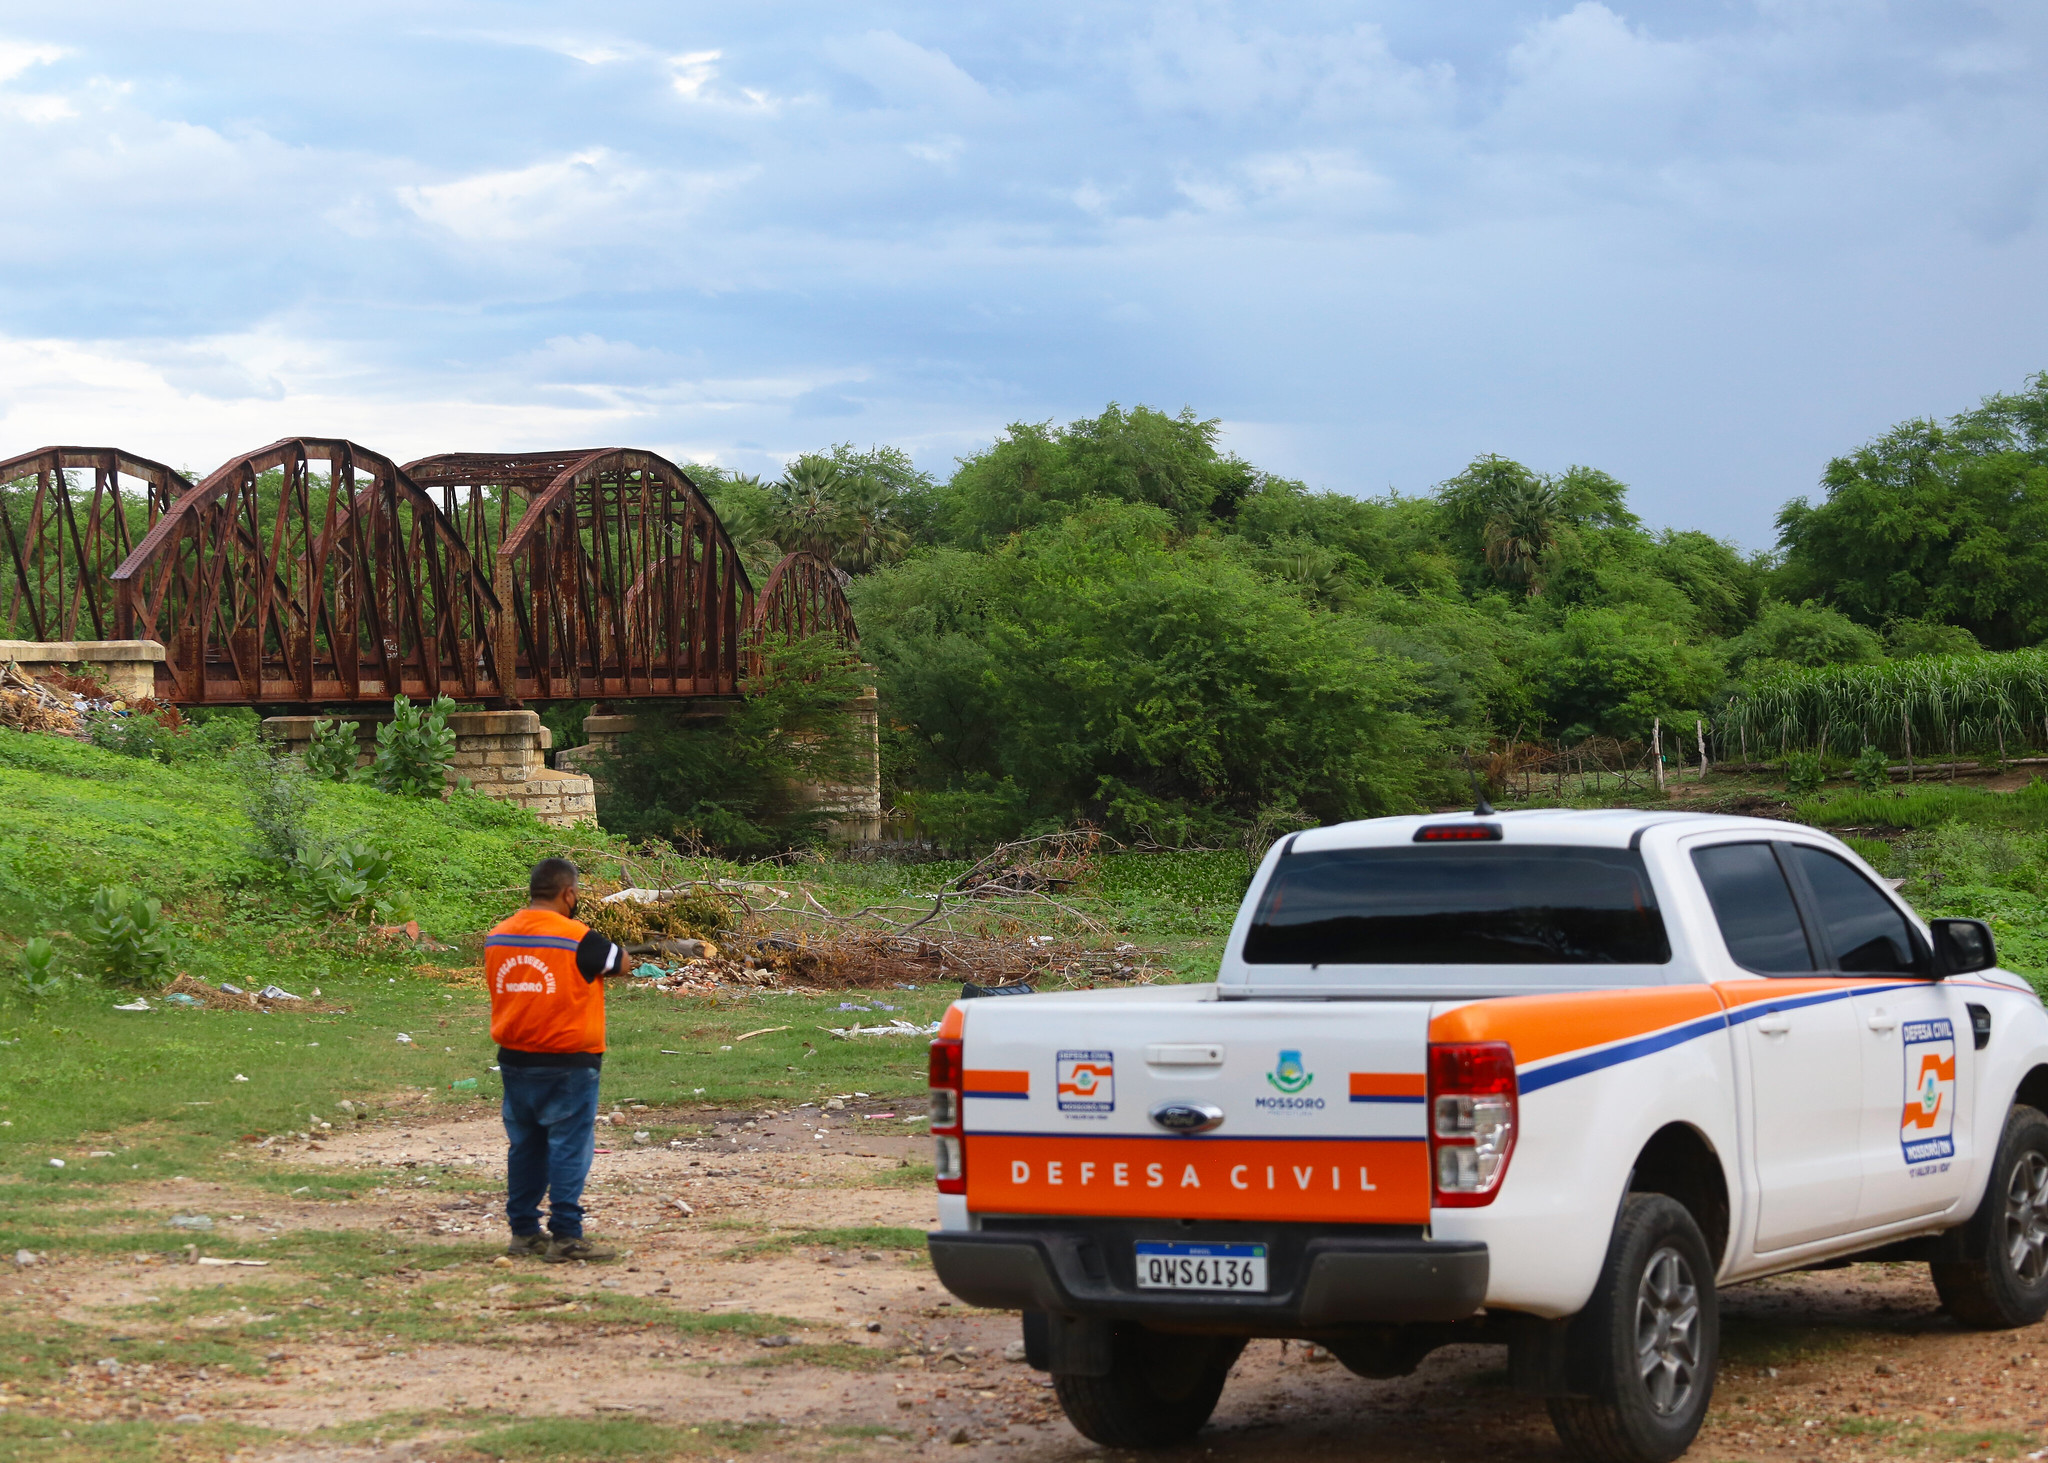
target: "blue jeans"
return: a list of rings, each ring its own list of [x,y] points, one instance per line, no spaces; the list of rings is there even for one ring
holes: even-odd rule
[[[580,1067],[504,1067],[500,1070],[504,1089],[502,1114],[509,1144],[507,1216],[514,1236],[539,1234],[542,1197],[552,1199],[548,1229],[559,1239],[581,1237],[584,1211],[580,1202],[593,1158],[595,1121],[599,1099],[599,1069]]]

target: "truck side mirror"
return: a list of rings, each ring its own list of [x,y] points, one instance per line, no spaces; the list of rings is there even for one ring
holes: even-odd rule
[[[1943,918],[1931,921],[1937,974],[1943,977],[1966,974],[1990,968],[1997,963],[1992,931],[1984,921],[1967,918]]]

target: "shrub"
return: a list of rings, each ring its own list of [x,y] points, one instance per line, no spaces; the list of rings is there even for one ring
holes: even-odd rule
[[[391,854],[359,840],[315,848],[302,853],[294,864],[294,879],[303,894],[315,907],[332,914],[347,914],[377,895],[389,879],[393,861]]]
[[[86,710],[81,719],[91,744],[123,754],[168,765],[217,757],[252,739],[257,725],[254,713],[238,707],[235,714],[187,717],[174,705],[145,697],[126,710],[106,708]]]
[[[1788,754],[1783,762],[1787,791],[1794,796],[1810,796],[1819,790],[1824,780],[1824,768],[1819,753],[1802,751]]]
[[[359,766],[359,723],[352,721],[336,721],[322,718],[315,721],[312,728],[312,738],[302,758],[308,774],[318,780],[348,783],[365,780],[363,771]]]
[[[60,992],[64,984],[64,976],[57,966],[55,946],[48,938],[31,938],[16,956],[16,992],[32,1006],[37,1006]]]
[[[242,785],[242,806],[254,834],[249,851],[267,866],[279,871],[291,869],[311,843],[308,820],[314,799],[313,787],[303,771],[272,744],[247,748],[238,758],[234,768]]]
[[[128,887],[103,885],[96,888],[81,937],[96,973],[108,984],[132,988],[161,985],[171,958],[167,926],[162,917],[160,902]]]
[[[377,729],[377,748],[370,773],[371,780],[380,790],[399,796],[440,796],[446,785],[445,773],[452,761],[456,740],[446,721],[456,708],[453,699],[441,695],[423,710],[402,693],[392,700],[393,720]]]
[[[1867,793],[1874,793],[1890,787],[1890,759],[1881,749],[1867,745],[1857,756],[1851,768],[1851,777],[1857,787]]]

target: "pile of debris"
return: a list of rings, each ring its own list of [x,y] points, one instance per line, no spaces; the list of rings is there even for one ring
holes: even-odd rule
[[[80,696],[46,686],[23,671],[17,662],[9,661],[0,670],[0,726],[26,732],[40,732],[71,736],[78,736],[82,730]]]
[[[285,1011],[328,1014],[345,1013],[347,1008],[321,1001],[319,988],[314,988],[309,996],[300,996],[275,985],[266,986],[257,991],[246,991],[224,980],[217,987],[183,972],[154,1001],[162,1007],[193,1006],[216,1010],[271,1013]]]
[[[820,932],[778,933],[729,939],[722,954],[712,957],[641,963],[633,973],[674,994],[708,994],[739,989],[778,990],[809,994],[832,990],[884,990],[956,983],[998,987],[1028,983],[1041,990],[1150,983],[1164,974],[1163,955],[1127,943],[1105,946],[1047,936],[1006,939],[951,935],[930,939],[857,930]]]

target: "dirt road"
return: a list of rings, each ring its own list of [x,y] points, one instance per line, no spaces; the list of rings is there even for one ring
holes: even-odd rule
[[[15,1267],[0,1283],[0,1305],[120,1342],[161,1341],[162,1365],[74,1364],[59,1385],[0,1400],[7,1417],[60,1429],[120,1419],[191,1431],[223,1420],[262,1428],[221,1448],[247,1463],[550,1456],[923,1456],[1050,1463],[1102,1455],[1062,1420],[1047,1380],[1015,1359],[1016,1318],[972,1311],[943,1294],[914,1240],[935,1218],[930,1190],[902,1182],[925,1140],[838,1114],[762,1112],[725,1116],[679,1146],[631,1141],[641,1116],[628,1113],[593,1172],[593,1230],[630,1251],[616,1265],[556,1267],[494,1259],[504,1231],[487,1186],[499,1164],[503,1137],[492,1120],[367,1127],[293,1149],[290,1164],[377,1174],[366,1196],[336,1203],[266,1192],[254,1182],[269,1153],[248,1155],[251,1183],[160,1185],[121,1196],[150,1248]],[[1695,1459],[2018,1457],[2048,1446],[2044,1328],[1992,1336],[1961,1331],[1941,1314],[1921,1266],[1867,1266],[1781,1278],[1728,1293],[1723,1381]],[[1365,1382],[1304,1346],[1260,1341],[1245,1351],[1209,1430],[1170,1457],[1437,1460],[1497,1455],[1562,1458],[1540,1403],[1507,1390],[1501,1351],[1474,1347],[1440,1351],[1408,1379]],[[237,1268],[162,1261],[164,1222],[197,1212],[211,1221],[187,1256],[231,1245],[249,1253],[317,1233],[336,1256]],[[180,1361],[178,1347],[239,1342],[263,1358],[256,1370]],[[589,1428],[585,1445],[515,1431],[538,1420]]]

